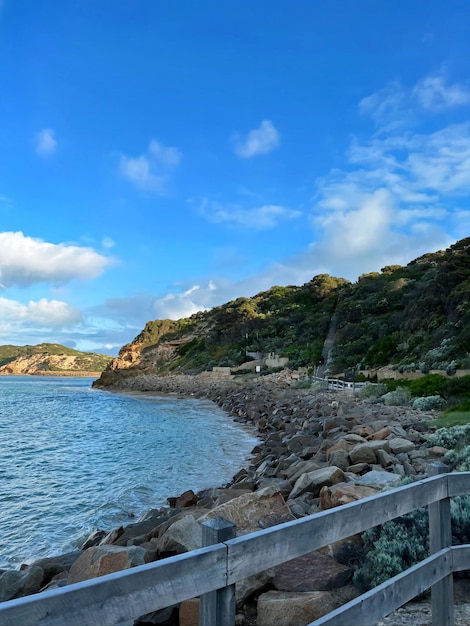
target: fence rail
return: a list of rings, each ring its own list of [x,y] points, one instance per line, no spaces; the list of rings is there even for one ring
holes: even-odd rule
[[[328,389],[333,390],[349,390],[354,391],[369,385],[377,385],[377,383],[372,383],[368,381],[362,382],[356,382],[346,381],[342,379],[330,378],[326,378],[316,375],[312,375],[310,379],[314,382],[320,382],[328,385]]]
[[[441,464],[432,464],[432,472],[438,475],[346,505],[232,539],[225,520],[210,520],[207,524],[216,530],[217,543],[194,551],[99,578],[7,602],[0,603],[0,625],[5,626],[98,626],[129,625],[140,616],[201,595],[201,626],[233,626],[235,614],[234,593],[236,583],[250,576],[425,506],[429,508],[430,547],[431,555],[425,560],[308,626],[374,626],[377,621],[428,588],[432,586],[433,624],[437,626],[453,626],[453,596],[452,573],[470,568],[470,545],[451,547],[450,520],[450,497],[470,494],[470,473],[437,474],[446,467]]]

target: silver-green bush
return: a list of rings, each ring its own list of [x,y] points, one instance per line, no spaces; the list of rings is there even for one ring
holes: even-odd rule
[[[424,411],[435,409],[442,409],[446,407],[447,403],[443,398],[437,395],[430,396],[420,397],[414,399],[412,404],[412,408]]]
[[[428,446],[440,446],[451,449],[459,449],[470,443],[470,424],[460,426],[456,426],[448,428],[440,428],[428,436]]]
[[[387,389],[386,385],[381,383],[377,384],[369,383],[359,389],[357,393],[358,397],[361,399],[374,398],[378,398],[382,396],[386,393]]]
[[[389,392],[384,395],[383,398],[385,405],[390,406],[409,406],[411,398],[411,394],[409,390],[405,387],[396,387],[398,388],[394,391]]]

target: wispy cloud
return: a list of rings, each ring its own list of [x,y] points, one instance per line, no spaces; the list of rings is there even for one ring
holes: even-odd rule
[[[179,164],[181,160],[181,152],[175,147],[167,147],[163,145],[155,140],[151,140],[146,153],[137,157],[133,157],[122,155],[120,160],[119,167],[120,174],[139,189],[159,194],[166,193],[171,173]]]
[[[279,146],[279,133],[270,120],[263,120],[259,128],[251,130],[244,138],[237,133],[231,137],[235,147],[235,153],[242,158],[250,158],[255,156],[269,153]]]
[[[104,256],[96,252],[92,248],[63,244],[52,244],[36,238],[27,237],[21,232],[2,232],[0,236],[0,286],[6,288],[15,285],[23,287],[42,282],[50,282],[56,284],[64,283],[74,279],[92,279],[103,273],[103,271],[113,263],[113,259]]]
[[[435,74],[424,78],[417,83],[412,92],[418,99],[423,108],[433,111],[439,111],[445,109],[463,105],[470,103],[470,86],[456,83],[450,85],[446,83],[444,75]]]
[[[465,83],[449,83],[444,73],[440,72],[426,76],[418,81],[414,86],[407,88],[398,81],[391,81],[383,88],[365,97],[360,101],[358,106],[361,113],[370,116],[381,131],[385,133],[413,125],[419,120],[423,110],[430,114],[470,104],[470,85]]]
[[[109,237],[105,237],[101,242],[103,247],[107,249],[113,248],[115,246],[115,242]]]
[[[225,223],[257,230],[264,230],[274,228],[282,221],[295,219],[301,216],[301,212],[278,205],[273,205],[267,204],[257,207],[249,209],[244,208],[237,204],[225,204],[205,199],[201,206],[201,212],[206,218],[215,223]]]
[[[313,224],[318,238],[304,258],[313,260],[321,257],[331,267],[339,269],[350,279],[352,270],[363,272],[380,268],[380,263],[404,263],[428,251],[444,248],[457,238],[467,236],[470,213],[467,199],[470,186],[470,123],[447,125],[437,130],[420,132],[392,123],[394,115],[400,116],[409,106],[410,118],[426,105],[435,112],[439,109],[465,103],[464,87],[453,85],[447,88],[441,78],[432,81],[429,77],[418,82],[416,88],[407,92],[398,84],[391,85],[360,102],[360,110],[371,114],[374,121],[383,123],[381,131],[365,139],[353,138],[347,154],[347,164],[343,170],[335,170],[318,182],[318,193],[314,207]]]
[[[57,146],[57,142],[54,136],[55,134],[53,130],[49,128],[45,128],[38,132],[35,138],[36,153],[40,156],[45,157],[52,156],[56,152]]]
[[[393,127],[402,126],[408,106],[406,92],[398,81],[392,81],[383,88],[361,99],[358,106],[360,113],[370,116],[377,125],[387,125],[388,128]]]

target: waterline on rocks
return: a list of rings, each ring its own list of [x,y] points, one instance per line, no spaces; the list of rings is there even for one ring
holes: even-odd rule
[[[109,529],[129,522],[149,509],[165,505],[168,497],[190,488],[198,490],[228,481],[244,463],[257,440],[249,431],[238,426],[220,409],[210,401],[191,398],[159,397],[155,395],[125,395],[90,389],[92,379],[79,379],[19,377],[0,377],[0,443],[3,451],[0,463],[0,502],[3,513],[0,522],[0,567],[15,567],[24,562],[73,549],[95,528]]]

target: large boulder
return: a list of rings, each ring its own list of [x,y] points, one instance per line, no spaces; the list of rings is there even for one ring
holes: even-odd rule
[[[388,471],[373,470],[368,472],[359,478],[355,479],[355,485],[364,485],[381,488],[391,485],[400,481],[402,476]]]
[[[378,440],[359,444],[352,449],[349,454],[351,460],[351,464],[364,463],[368,463],[372,464],[376,463],[376,451],[379,450],[391,451],[387,441]]]
[[[395,438],[391,439],[390,438],[389,443],[391,451],[395,454],[406,453],[411,451],[415,449],[415,444],[407,439],[400,437]]]
[[[0,570],[0,602],[36,593],[40,590],[44,576],[44,572],[42,568],[35,565],[32,565],[20,571],[14,570]]]
[[[286,470],[283,473],[286,479],[287,479],[293,483],[295,483],[301,475],[307,473],[320,469],[321,467],[316,461],[310,460],[305,460],[294,463]]]
[[[143,564],[148,563],[146,550],[138,546],[133,546],[125,547],[110,545],[102,545],[89,548],[83,552],[79,558],[75,561],[70,570],[68,578],[68,583],[70,584],[105,575]]]
[[[325,591],[297,592],[293,593],[278,591],[270,591],[259,596],[257,607],[257,626],[302,626],[316,620],[337,608],[338,604],[331,592]]]
[[[281,591],[329,591],[343,586],[351,580],[353,572],[350,568],[337,562],[334,558],[317,552],[313,552],[291,560],[276,567],[274,575],[273,584],[276,590]]]
[[[289,496],[289,499],[294,499],[300,496],[304,493],[308,492],[312,493],[314,497],[318,496],[322,487],[326,485],[329,486],[346,480],[343,470],[335,466],[329,466],[301,475],[295,484]]]
[[[161,553],[171,553],[169,552],[181,553],[197,549],[202,546],[202,527],[190,513],[175,522],[159,537],[157,544],[158,551]]]
[[[237,529],[238,536],[295,519],[286,505],[284,499],[276,486],[271,486],[259,490],[256,492],[245,494],[228,502],[216,507],[199,519],[201,523],[206,520],[221,517],[235,524]]]
[[[32,565],[39,567],[44,571],[44,577],[43,584],[47,583],[54,577],[64,572],[68,572],[72,566],[74,562],[78,559],[82,552],[78,550],[70,552],[61,555],[52,557],[45,557],[33,562]]]
[[[320,493],[320,502],[322,510],[326,510],[362,499],[376,494],[381,488],[367,485],[361,485],[345,483],[341,483],[330,487],[323,487]]]

